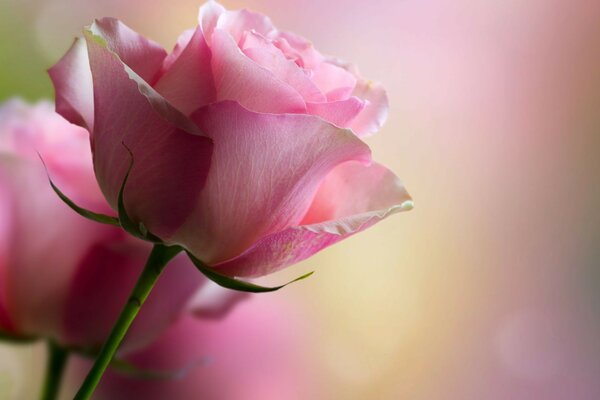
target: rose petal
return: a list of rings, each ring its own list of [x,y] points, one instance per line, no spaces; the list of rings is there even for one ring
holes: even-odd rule
[[[356,76],[350,71],[341,66],[320,54],[309,41],[300,36],[290,32],[277,32],[268,37],[273,40],[274,45],[280,49],[285,54],[287,58],[295,60],[297,64],[311,72],[311,80],[326,96],[328,101],[337,101],[347,99],[351,94],[356,84]]]
[[[122,62],[94,36],[93,30],[86,33],[94,86],[96,119],[92,143],[96,176],[104,194],[112,207],[116,209],[118,193],[131,160],[131,158],[123,143],[133,152],[134,164],[125,193],[125,204],[130,217],[138,222],[143,222],[148,229],[160,237],[168,237],[186,218],[195,204],[196,198],[203,186],[208,170],[212,145],[206,137],[199,136],[197,126],[171,105]]]
[[[307,103],[307,109],[309,114],[316,115],[342,128],[347,128],[351,122],[364,108],[366,104],[356,97],[350,97],[350,99],[325,103]]]
[[[312,69],[313,74],[312,79],[313,83],[324,93],[326,94],[328,101],[334,101],[345,100],[351,95],[356,84],[356,79],[353,74],[350,73],[344,69],[327,62],[322,62]]]
[[[301,95],[291,86],[275,77],[273,73],[262,67],[242,53],[242,52],[229,34],[223,30],[217,29],[212,34],[212,66],[217,93],[217,100],[235,100],[252,111],[272,113],[302,113],[306,111],[306,105]]]
[[[327,61],[340,67],[357,77],[357,82],[352,94],[366,102],[366,107],[351,123],[350,128],[360,137],[367,137],[378,131],[383,125],[387,119],[389,107],[387,95],[385,90],[381,84],[363,79],[355,65],[335,58],[328,58]]]
[[[7,310],[5,303],[6,299],[0,301],[0,332],[14,332],[14,327]],[[3,293],[3,289],[0,289],[0,296],[5,298],[5,294]],[[0,285],[4,284],[0,279]]]
[[[102,37],[106,42],[106,47],[118,55],[122,62],[132,69],[138,75],[145,81],[151,84],[159,72],[167,53],[160,45],[140,35],[117,19],[111,18],[103,18],[96,21],[92,24],[91,29],[95,34]]]
[[[245,33],[242,43],[240,47],[245,54],[259,65],[272,72],[276,78],[290,85],[300,93],[306,102],[325,102],[326,98],[311,80],[307,73],[300,68],[293,60],[287,59],[283,53],[269,41],[256,32],[251,31]]]
[[[86,128],[91,132],[93,130],[94,114],[93,88],[92,79],[85,40],[81,38],[77,38],[68,51],[48,72],[55,88],[56,96],[55,102],[57,112],[70,122]]]
[[[404,186],[394,173],[382,165],[374,163],[368,166],[357,162],[348,162],[340,165],[327,176],[319,188],[308,211],[302,220],[301,225],[325,224],[321,227],[309,228],[313,230],[326,230],[332,233],[343,234],[355,231],[359,226],[355,224],[360,221],[362,215],[373,213],[382,216],[390,212],[404,211],[403,204],[409,207],[411,199]]]
[[[215,143],[211,169],[205,189],[200,195],[198,207],[174,238],[205,262],[214,263],[237,255],[261,237],[297,224],[305,213],[315,190],[325,175],[339,163],[349,160],[370,161],[370,149],[349,131],[337,128],[314,116],[289,114],[282,115],[264,114],[250,112],[234,102],[222,102],[199,109],[192,117],[209,134]]]
[[[387,118],[389,106],[386,92],[382,85],[378,83],[370,82],[359,80],[352,94],[366,102],[366,106],[351,123],[349,127],[360,137],[367,137],[377,132],[385,122]]]
[[[160,78],[167,70],[171,68],[171,67],[183,52],[188,45],[195,33],[197,28],[194,28],[186,30],[180,34],[172,51],[165,58],[162,63]]]
[[[227,11],[220,15],[216,25],[215,29],[219,29],[229,33],[235,42],[239,44],[243,36],[246,31],[255,31],[265,37],[270,35],[275,29],[270,19],[266,16],[262,14],[250,11],[246,9],[241,10]]]
[[[226,12],[225,8],[214,0],[209,0],[200,7],[199,14],[198,18],[199,26],[202,30],[207,43],[211,44],[212,34],[217,24],[218,19],[222,14]]]
[[[214,101],[216,96],[211,66],[211,52],[207,45],[200,27],[198,27],[182,49],[179,44],[171,54],[178,54],[176,60],[171,60],[171,55],[166,59],[166,70],[154,86],[156,90],[183,113],[187,115],[202,106]]]
[[[324,58],[314,47],[310,41],[294,33],[285,31],[278,31],[272,34],[268,38],[272,39],[275,46],[277,47],[285,54],[287,58],[292,59],[302,67],[307,69],[311,69],[323,62]]]
[[[383,166],[376,164],[366,166],[357,162],[347,162],[336,167],[327,177],[321,185],[308,212],[300,224],[263,238],[239,256],[214,266],[217,270],[228,275],[254,277],[268,274],[303,260],[321,250],[371,226],[393,213],[410,209],[412,205],[410,197],[397,177]]]
[[[83,207],[105,213],[110,213],[111,211],[102,194],[95,179],[91,163],[92,159],[89,141],[89,133],[83,128],[70,123],[54,111],[54,106],[49,102],[44,101],[33,105],[28,104],[20,99],[13,99],[0,106],[0,152],[4,151],[20,159],[29,161],[38,166],[42,172],[41,156],[50,176],[54,182],[70,198]]]
[[[83,346],[101,345],[108,335],[143,268],[145,259],[150,251],[150,245],[127,237],[114,237],[104,242],[100,242],[83,257],[73,278],[66,307],[64,322],[65,342],[70,345]],[[191,264],[185,255],[181,254],[170,262],[158,281],[128,333],[125,341],[120,348],[121,353],[141,348],[153,341],[157,337],[185,310],[184,306],[198,288],[205,280]],[[115,236],[122,235],[117,230]]]
[[[95,55],[99,53],[103,56],[96,62],[98,71],[102,71],[103,63],[107,65],[111,65],[116,69],[123,69],[128,77],[137,84],[139,92],[145,97],[156,113],[169,122],[182,130],[199,135],[203,135],[195,124],[189,120],[186,116],[173,106],[162,96],[145,80],[130,67],[122,61],[120,56],[114,49],[110,47],[110,42],[104,35],[103,30],[94,23],[83,31],[87,42],[91,69],[94,69],[91,62],[92,56],[90,48],[100,49],[104,51],[96,51]],[[106,61],[101,61],[104,56]],[[96,84],[94,80],[94,89]],[[93,81],[94,77],[92,73]]]
[[[8,283],[6,275],[10,247],[10,228],[13,223],[13,207],[8,186],[8,179],[3,172],[3,168],[1,168],[2,164],[13,162],[9,156],[0,153],[0,331],[13,331],[14,327],[7,309],[8,296],[7,289]]]
[[[226,289],[209,280],[195,295],[188,304],[188,310],[197,317],[202,318],[220,319],[227,315],[239,302],[250,299],[250,293]]]

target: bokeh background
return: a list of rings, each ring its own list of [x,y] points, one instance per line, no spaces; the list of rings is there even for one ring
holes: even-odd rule
[[[356,63],[365,77],[385,83],[392,104],[389,120],[379,134],[369,140],[376,159],[396,171],[415,199],[416,209],[393,217],[299,265],[265,280],[275,282],[315,269],[313,278],[254,301],[289,305],[296,318],[292,346],[280,349],[283,360],[300,349],[304,366],[301,379],[290,380],[290,394],[298,390],[293,385],[310,386],[313,399],[407,399],[411,400],[514,399],[600,400],[600,144],[600,3],[596,0],[370,0],[271,0],[221,1],[228,8],[248,7],[268,14],[278,27],[308,36],[321,51]],[[53,97],[45,70],[63,54],[82,27],[95,17],[114,16],[170,49],[181,30],[194,26],[199,0],[0,0],[0,99],[21,95],[31,100]],[[1,346],[0,351],[0,398],[33,399],[44,356],[43,346]]]

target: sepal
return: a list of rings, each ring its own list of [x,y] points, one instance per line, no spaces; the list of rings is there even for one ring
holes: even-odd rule
[[[202,262],[188,251],[185,251],[195,266],[209,279],[219,285],[226,288],[243,292],[260,293],[276,291],[288,285],[306,278],[312,275],[314,271],[305,274],[291,281],[279,286],[271,287],[265,287],[249,282],[226,276],[219,273]]]
[[[129,216],[126,210],[124,202],[124,190],[134,163],[134,159],[132,151],[123,142],[123,145],[130,155],[130,163],[120,188],[118,195],[118,212],[120,225],[125,231],[138,238],[155,243],[163,243],[162,240],[148,230],[142,222],[136,224]]]
[[[54,183],[51,178],[46,165],[42,157],[38,154],[46,171],[50,185],[54,191],[62,201],[78,214],[84,217],[93,221],[109,225],[120,226],[119,219],[115,217],[91,211],[79,206],[62,192]]]

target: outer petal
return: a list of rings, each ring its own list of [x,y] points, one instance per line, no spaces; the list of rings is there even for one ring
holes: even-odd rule
[[[91,28],[95,34],[102,37],[107,43],[107,47],[117,54],[122,61],[146,82],[152,83],[154,79],[159,72],[167,53],[161,46],[154,42],[143,37],[118,20],[113,18],[104,18],[95,21]]]
[[[352,121],[350,128],[360,137],[364,137],[369,136],[378,131],[387,119],[389,106],[386,92],[381,84],[363,79],[355,65],[338,59],[330,58],[327,61],[344,69],[355,76],[356,76],[357,82],[352,93],[352,95],[357,97],[366,102],[366,106],[362,112]]]
[[[337,165],[348,160],[369,161],[370,149],[349,131],[339,129],[314,116],[289,114],[283,115],[253,113],[233,102],[223,102],[200,109],[193,116],[203,130],[209,134],[215,143],[210,174],[195,211],[173,238],[176,242],[184,244],[199,258],[211,264],[238,255],[262,236],[281,230],[298,223],[308,208],[310,200],[324,176]]]
[[[360,137],[364,137],[369,136],[377,132],[385,122],[387,118],[389,105],[387,95],[382,85],[378,83],[370,82],[359,80],[352,94],[366,102],[366,106],[351,123],[349,127]]]
[[[64,322],[64,341],[71,345],[100,346],[108,335],[131,290],[143,268],[145,259],[151,250],[146,243],[135,241],[116,230],[115,237],[96,244],[80,262],[72,282],[66,307]],[[168,265],[127,335],[125,343],[121,347],[121,351],[128,351],[145,346],[162,333],[185,309],[185,305],[196,290],[205,280],[191,264],[185,255],[181,254]]]
[[[340,127],[347,128],[355,117],[365,108],[366,104],[356,97],[351,97],[346,100],[322,103],[307,103],[307,109],[310,114],[319,116],[324,119]]]
[[[112,207],[116,208],[118,193],[131,160],[123,142],[134,154],[134,166],[125,193],[125,205],[132,219],[145,223],[147,228],[160,237],[168,237],[186,218],[194,206],[197,197],[204,184],[208,170],[212,145],[206,137],[199,136],[197,126],[166,101],[103,45],[102,38],[86,31],[94,86],[96,118],[92,143],[96,176],[105,195]]]
[[[68,51],[48,72],[55,88],[56,96],[56,111],[71,122],[86,128],[91,132],[93,128],[94,114],[93,90],[92,79],[85,40],[81,38],[77,38]]]
[[[275,77],[273,73],[259,65],[243,53],[228,33],[217,28],[213,33],[211,49],[213,57],[212,65],[217,93],[217,100],[234,100],[253,111],[271,113],[306,113],[306,105],[301,95],[291,86]]]
[[[308,211],[302,220],[301,225],[308,225],[323,224],[322,228],[312,229],[313,230],[325,230],[331,233],[343,234],[357,230],[360,217],[365,214],[375,214],[382,217],[390,213],[404,210],[407,207],[412,208],[411,198],[402,183],[393,172],[380,164],[374,163],[368,166],[355,162],[348,162],[339,166],[328,175],[321,185]]]
[[[268,274],[305,259],[322,249],[365,229],[394,213],[412,208],[412,203],[410,197],[401,183],[395,175],[384,167],[377,164],[366,166],[357,162],[347,162],[334,169],[322,183],[309,210],[300,224],[265,237],[239,256],[214,266],[218,270],[229,275],[242,276],[260,276]]]
[[[211,66],[211,54],[200,27],[198,27],[185,45],[178,43],[180,49],[176,46],[173,53],[177,56],[173,61],[170,54],[166,62],[166,70],[154,86],[157,91],[182,112],[187,115],[193,111],[215,100],[216,94]]]

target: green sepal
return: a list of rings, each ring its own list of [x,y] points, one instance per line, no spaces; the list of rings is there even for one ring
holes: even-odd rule
[[[238,291],[256,293],[273,292],[293,283],[307,278],[312,275],[314,271],[305,274],[285,284],[274,287],[265,287],[249,282],[226,276],[219,273],[205,264],[194,256],[188,251],[186,251],[190,259],[197,268],[209,279],[222,287]]]
[[[118,194],[118,213],[120,225],[123,229],[132,235],[143,240],[150,241],[154,243],[162,243],[162,240],[147,230],[145,226],[141,223],[139,225],[132,221],[126,210],[124,202],[124,190],[134,163],[133,153],[123,142],[123,145],[128,152],[131,158],[129,166],[127,170]]]
[[[54,191],[62,201],[78,214],[90,220],[101,223],[116,226],[120,226],[119,219],[115,217],[93,212],[79,206],[64,194],[54,183],[51,178],[46,165],[40,154],[39,156],[46,171],[49,182],[51,186]]]

